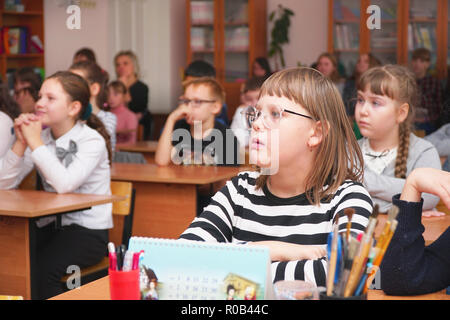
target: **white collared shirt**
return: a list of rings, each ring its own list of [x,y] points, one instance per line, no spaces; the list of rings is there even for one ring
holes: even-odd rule
[[[14,130],[13,129],[14,123],[12,119],[5,113],[1,111],[0,112],[0,138],[1,136],[0,143],[0,158],[3,157],[12,146],[15,140]]]
[[[376,173],[381,174],[384,170],[390,163],[396,159],[397,155],[397,147],[392,149],[379,152],[374,151],[370,146],[368,138],[363,138],[364,140],[362,144],[362,151],[365,165],[370,169]]]
[[[40,134],[44,144],[32,151],[28,147],[23,158],[18,157],[15,153],[9,150],[4,158],[0,160],[0,188],[7,189],[16,188],[35,166],[42,178],[44,189],[50,192],[110,195],[110,168],[106,144],[102,136],[95,130],[79,121],[71,130],[55,141],[49,127]],[[62,215],[62,226],[76,224],[91,229],[107,229],[112,228],[112,203],[93,207],[89,210],[79,211]],[[56,147],[61,147],[68,150],[71,139],[77,144],[77,151],[67,168],[56,156]],[[42,218],[38,223],[40,227],[49,223],[55,218]]]

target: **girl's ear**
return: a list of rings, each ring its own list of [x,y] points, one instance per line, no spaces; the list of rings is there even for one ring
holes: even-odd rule
[[[90,85],[90,91],[91,97],[97,96],[99,94],[100,90],[100,84],[96,83],[94,83]]]
[[[74,101],[69,104],[69,110],[68,115],[73,118],[78,118],[76,117],[80,114],[82,107],[81,103],[78,101]]]
[[[396,122],[399,124],[403,122],[407,118],[409,111],[409,104],[407,103],[405,103],[401,105],[397,110]]]
[[[309,138],[308,141],[308,145],[311,149],[316,147],[320,145],[320,144],[328,134],[328,133],[330,129],[330,125],[328,121],[323,122],[319,121],[317,121],[314,125],[312,129],[312,133]]]

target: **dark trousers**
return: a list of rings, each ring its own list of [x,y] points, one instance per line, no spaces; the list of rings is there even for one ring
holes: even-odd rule
[[[38,228],[37,237],[38,299],[46,299],[64,292],[61,282],[61,278],[66,275],[69,266],[76,266],[81,269],[95,264],[101,261],[105,255],[107,250],[108,236],[108,230],[93,230],[85,228],[75,224],[56,229],[54,224],[42,228]]]

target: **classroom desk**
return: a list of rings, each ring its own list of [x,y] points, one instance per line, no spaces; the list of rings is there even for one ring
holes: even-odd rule
[[[149,164],[154,163],[156,163],[154,159],[156,150],[158,143],[158,141],[139,141],[133,144],[118,144],[116,145],[116,149],[120,151],[142,153],[144,157],[147,161]]]
[[[52,298],[50,300],[110,300],[109,285],[109,279],[108,276],[82,286],[76,290],[72,290]],[[368,300],[450,300],[450,295],[446,294],[445,290],[429,294],[413,296],[393,296],[387,295],[381,290],[368,290]],[[422,218],[425,229],[424,236],[427,241],[431,242],[437,239],[450,225],[450,216],[445,217]]]
[[[0,255],[2,262],[0,270],[0,295],[19,295],[31,300],[35,295],[36,285],[33,284],[36,278],[36,270],[35,266],[36,250],[35,246],[36,226],[35,221],[39,218],[45,216],[66,213],[89,208],[93,206],[123,200],[121,196],[111,196],[80,194],[60,194],[30,190],[0,190]]]
[[[72,290],[51,298],[50,300],[110,300],[109,283],[109,276],[105,277],[82,286],[76,290]],[[387,295],[381,290],[368,290],[368,300],[450,300],[450,295],[447,295],[444,290],[434,293],[416,296],[391,296]]]
[[[138,236],[169,238],[177,238],[189,225],[196,216],[196,209],[198,186],[217,183],[221,181],[230,179],[246,169],[242,167],[193,166],[173,166],[160,167],[154,164],[143,164],[113,163],[111,171],[111,179],[117,181],[131,181],[136,191],[135,208],[133,221],[132,234]],[[121,220],[115,219],[115,230],[121,230]]]

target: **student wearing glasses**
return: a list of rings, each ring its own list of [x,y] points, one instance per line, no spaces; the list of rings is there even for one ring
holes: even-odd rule
[[[33,69],[28,67],[20,69],[15,73],[14,78],[14,99],[20,107],[21,113],[33,113],[34,111],[35,105],[38,99],[39,92],[41,85],[41,81],[39,75],[36,74]]]
[[[184,93],[179,102],[179,106],[169,115],[159,140],[155,156],[155,161],[158,165],[163,166],[173,163],[178,164],[228,165],[238,165],[238,141],[232,131],[216,119],[216,115],[220,113],[225,97],[224,89],[216,80],[208,77],[204,77],[188,81],[184,85]]]
[[[247,109],[245,116],[247,125],[251,129],[250,144],[250,162],[257,165],[261,170],[242,172],[226,183],[224,187],[213,196],[210,203],[182,234],[181,239],[212,242],[220,242],[269,247],[273,282],[281,280],[302,280],[325,287],[327,270],[326,249],[328,235],[332,230],[335,218],[340,230],[345,231],[348,218],[343,211],[348,208],[355,210],[351,222],[351,231],[357,234],[364,232],[372,209],[372,201],[368,192],[362,185],[362,155],[347,117],[344,105],[338,90],[329,79],[316,70],[308,68],[292,68],[275,73],[264,82],[256,107]]]

